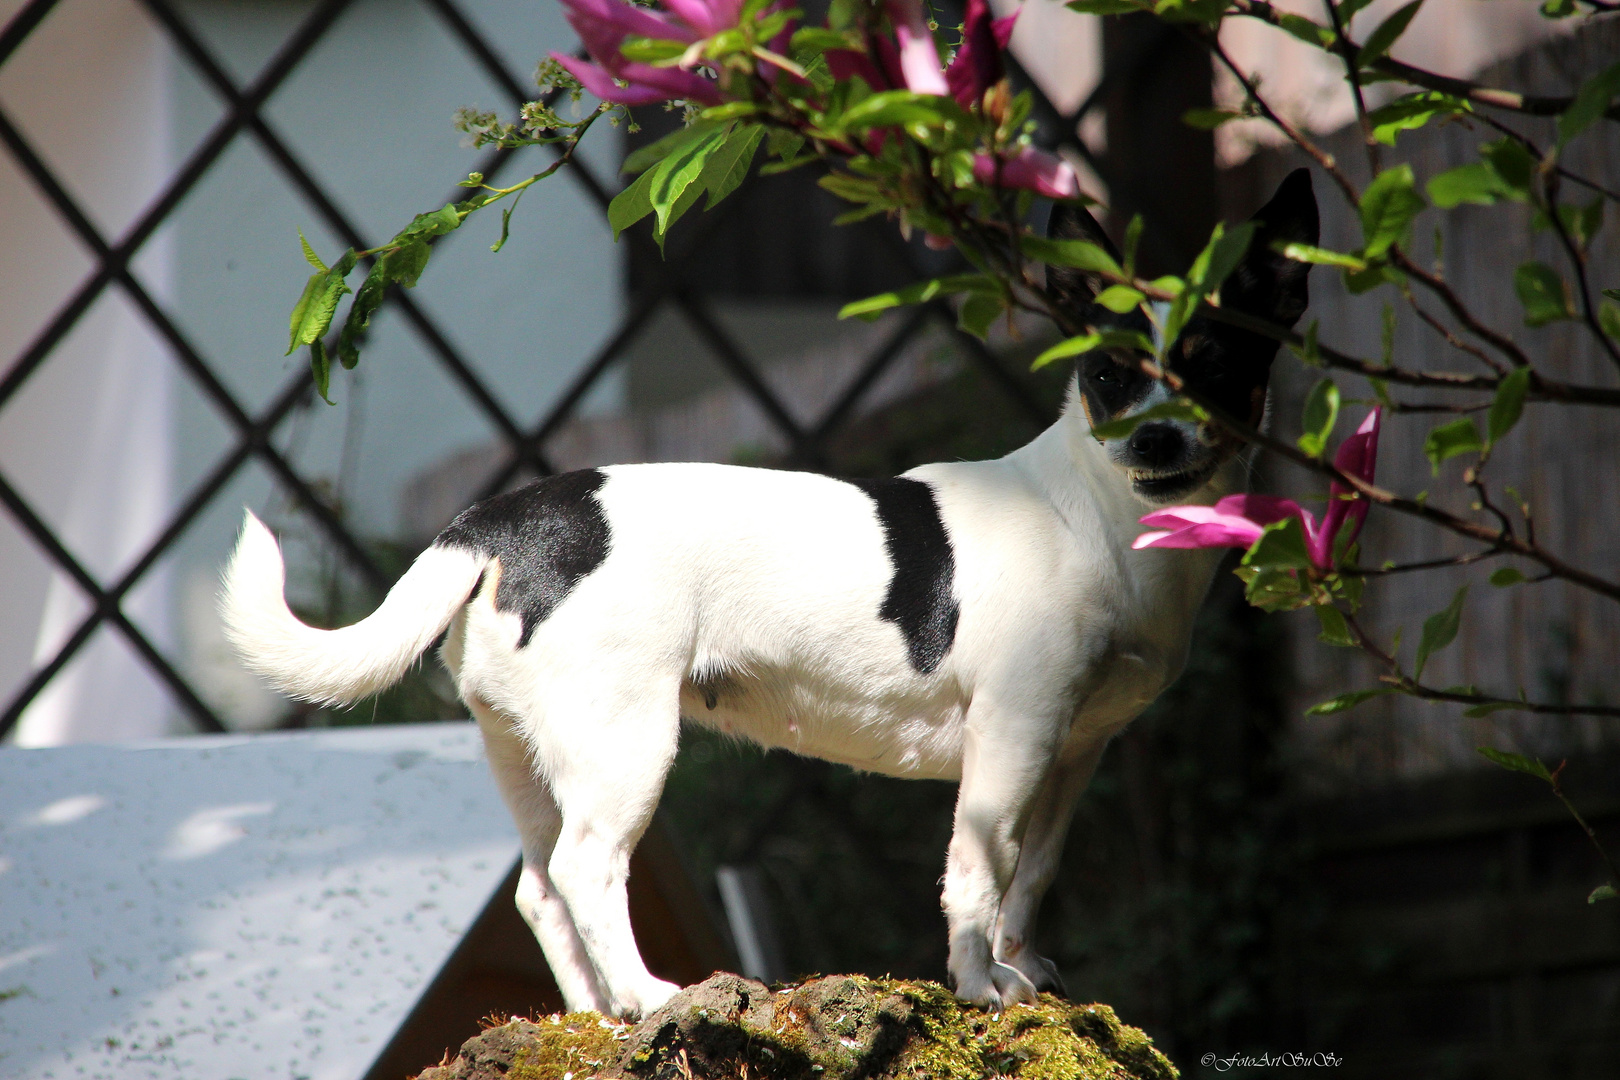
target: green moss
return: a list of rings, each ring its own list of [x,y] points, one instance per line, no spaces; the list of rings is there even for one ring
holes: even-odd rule
[[[629,1025],[606,1020],[594,1011],[545,1017],[534,1021],[514,1020],[486,1031],[483,1036],[500,1049],[510,1046],[510,1068],[504,1071],[509,1080],[562,1080],[566,1076],[580,1080],[597,1075],[617,1061],[623,1045],[622,1039]],[[495,1057],[505,1057],[497,1051]]]
[[[599,1074],[665,1080],[1022,1080],[1176,1080],[1178,1073],[1140,1030],[1122,1024],[1108,1005],[1076,1005],[1048,995],[1032,1006],[1017,1006],[997,1016],[961,1002],[936,983],[837,975],[778,989],[765,1000],[765,988],[730,976],[715,976],[736,986],[757,987],[745,1012],[712,1004],[725,998],[710,994],[708,1008],[693,1000],[690,1013],[664,1011],[639,1029],[612,1023],[591,1012],[512,1022],[469,1040],[456,1064],[424,1074],[422,1080],[586,1080]]]

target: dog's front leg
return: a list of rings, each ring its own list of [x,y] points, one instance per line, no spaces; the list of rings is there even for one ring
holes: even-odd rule
[[[1036,953],[1033,947],[1036,917],[1042,900],[1059,869],[1066,836],[1079,798],[1084,792],[1109,740],[1106,734],[1074,751],[1066,747],[1062,759],[1048,772],[1026,829],[1013,882],[1001,904],[994,955],[999,962],[1018,968],[1039,990],[1067,995],[1060,975],[1054,963]]]
[[[945,877],[943,905],[949,926],[949,969],[958,997],[994,1010],[1037,999],[1036,987],[1021,971],[996,961],[992,945],[1000,908],[1017,871],[1022,841],[1035,801],[1056,754],[1055,724],[1019,722],[1017,717],[1001,716],[981,699],[974,702],[965,735],[963,768]]]

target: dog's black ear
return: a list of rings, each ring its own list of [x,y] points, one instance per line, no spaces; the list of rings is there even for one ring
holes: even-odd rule
[[[1308,306],[1308,276],[1311,265],[1284,257],[1274,248],[1290,242],[1314,246],[1318,243],[1320,227],[1318,208],[1309,171],[1303,167],[1289,174],[1268,203],[1255,213],[1253,220],[1258,225],[1247,256],[1221,287],[1221,304],[1291,328]]]
[[[1047,230],[1048,238],[1063,240],[1086,240],[1102,248],[1117,262],[1121,261],[1120,254],[1091,214],[1084,207],[1068,203],[1058,203],[1053,208]],[[1048,265],[1046,278],[1049,289],[1063,307],[1078,313],[1090,307],[1094,298],[1107,285],[1099,275],[1074,268]]]

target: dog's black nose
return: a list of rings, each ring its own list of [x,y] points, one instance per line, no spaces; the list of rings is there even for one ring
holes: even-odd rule
[[[1184,442],[1180,431],[1168,424],[1147,423],[1137,427],[1130,437],[1128,445],[1132,455],[1143,467],[1157,469],[1175,463],[1184,453]]]

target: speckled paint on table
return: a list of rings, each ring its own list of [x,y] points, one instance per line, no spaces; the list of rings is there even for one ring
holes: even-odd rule
[[[367,728],[31,750],[0,747],[0,1075],[11,1079],[352,1080],[362,1076],[506,875],[518,853],[517,835],[487,771],[477,730],[471,723]]]

